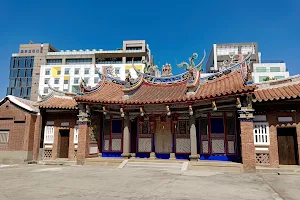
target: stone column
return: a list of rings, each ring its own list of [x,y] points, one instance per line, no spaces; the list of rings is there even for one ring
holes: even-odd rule
[[[190,117],[190,134],[191,150],[191,155],[189,156],[190,160],[198,160],[199,158],[199,154],[197,154],[197,144],[196,129],[196,125],[195,127],[196,120],[194,115],[193,115],[191,116]]]
[[[123,139],[123,150],[122,157],[125,158],[129,158],[131,154],[130,153],[130,138],[129,121],[129,117],[127,114],[124,118],[124,122]]]
[[[78,127],[79,131],[78,138],[77,158],[77,164],[84,164],[85,157],[86,158],[87,158],[89,154],[89,121],[78,121]]]
[[[254,117],[253,114],[254,110],[251,108],[242,107],[239,111],[240,116],[239,117],[240,121],[241,139],[242,154],[243,170],[245,172],[256,172],[256,166],[255,149],[253,131],[253,121]]]
[[[87,158],[89,155],[89,141],[90,125],[89,110],[86,106],[85,104],[79,104],[78,106],[79,110],[78,121],[77,120],[78,128],[78,139],[77,158],[77,164],[84,164],[85,158]]]

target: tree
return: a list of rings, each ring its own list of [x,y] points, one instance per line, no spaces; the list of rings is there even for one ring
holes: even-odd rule
[[[264,79],[262,80],[265,81],[276,80],[276,78],[274,77],[270,78],[269,76]]]

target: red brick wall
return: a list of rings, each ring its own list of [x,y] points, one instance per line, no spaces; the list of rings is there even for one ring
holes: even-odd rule
[[[47,121],[54,121],[54,140],[52,148],[52,159],[56,159],[59,158],[60,146],[60,132],[58,131],[65,129],[70,130],[69,137],[69,148],[68,159],[70,160],[74,160],[74,126],[76,125],[77,117],[77,112],[73,111],[64,111],[66,112],[50,113],[45,113],[43,117],[44,124],[45,126]],[[69,127],[61,127],[61,122],[69,122]]]
[[[30,114],[27,112],[19,108],[13,104],[8,101],[5,102],[5,103],[0,106],[0,118],[11,118],[13,119],[5,120],[0,120],[0,129],[8,129],[9,131],[9,139],[8,144],[1,144],[0,146],[0,150],[15,151],[23,150],[27,151],[31,151],[32,150],[33,140],[33,132],[34,120],[35,116]],[[25,123],[15,123],[16,120],[23,121],[25,121]]]
[[[277,134],[277,127],[296,127],[298,144],[298,149],[299,161],[300,159],[300,113],[300,109],[298,109],[297,112],[291,113],[293,112],[285,112],[287,113],[281,112],[272,112],[266,113],[267,117],[267,121],[269,124],[270,130],[269,128],[270,134],[270,145],[269,149],[270,155],[270,163],[271,167],[278,167],[279,165],[278,147]],[[277,121],[279,117],[291,117],[293,118],[293,122],[283,123]]]
[[[256,168],[255,148],[254,144],[253,129],[253,122],[251,121],[247,121],[241,120],[240,122],[241,138],[242,154],[243,168],[245,172],[255,172]]]
[[[86,122],[79,124],[79,133],[78,142],[77,159],[77,163],[79,164],[83,164],[86,157],[87,158],[89,155],[89,122]]]

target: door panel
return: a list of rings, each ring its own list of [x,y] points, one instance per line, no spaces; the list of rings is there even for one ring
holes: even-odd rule
[[[61,131],[60,134],[61,138],[60,136],[60,158],[68,158],[69,146],[69,131]]]
[[[297,165],[297,156],[296,131],[295,133],[296,130],[292,128],[280,128],[276,131],[278,131],[278,148],[279,160],[279,164],[286,165]]]

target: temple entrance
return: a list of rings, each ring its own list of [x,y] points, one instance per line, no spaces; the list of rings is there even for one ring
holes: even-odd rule
[[[155,140],[155,149],[156,157],[159,158],[169,158],[170,154],[171,153],[172,153],[173,141],[171,129],[171,119],[169,118],[163,118],[165,119],[158,120],[156,121],[157,127],[156,125]]]
[[[103,122],[103,136],[102,145],[103,149],[102,152],[102,156],[106,157],[107,156],[121,156],[122,150],[122,145],[123,125],[123,120],[121,119],[104,119]]]
[[[200,135],[200,150],[201,160],[222,160],[226,161],[228,160],[233,161],[237,161],[238,159],[236,152],[236,137],[235,118],[232,112],[225,113],[221,112],[214,112],[212,113],[204,114],[200,117],[199,121],[200,129],[199,127]]]
[[[69,136],[70,130],[61,130],[59,131],[60,135],[60,143],[59,154],[59,158],[68,158],[69,146]]]
[[[278,145],[279,163],[279,164],[284,165],[297,165],[299,164],[298,157],[298,148],[297,139],[296,128],[294,127],[292,128],[277,128]]]

